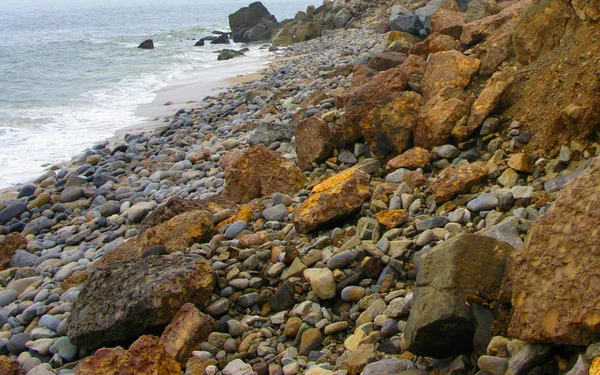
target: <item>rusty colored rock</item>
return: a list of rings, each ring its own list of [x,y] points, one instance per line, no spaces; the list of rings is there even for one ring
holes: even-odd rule
[[[243,155],[243,152],[238,150],[229,150],[224,156],[219,159],[218,163],[219,167],[223,168],[224,170],[228,168],[238,159]]]
[[[390,173],[400,168],[413,169],[422,168],[426,167],[429,163],[431,156],[429,152],[425,149],[418,147],[410,149],[388,161],[386,168],[386,172]]]
[[[16,361],[6,356],[0,356],[0,374],[5,375],[25,375],[25,371],[20,367]]]
[[[297,165],[303,170],[311,166],[313,162],[319,163],[328,159],[333,152],[332,137],[331,131],[327,125],[317,117],[314,116],[302,121],[297,125],[295,134],[296,142]]]
[[[354,69],[352,73],[352,87],[356,88],[361,86],[365,84],[371,80],[375,75],[379,72],[369,67],[365,64],[358,64]]]
[[[208,303],[214,287],[214,271],[211,264],[201,258],[192,258],[185,256],[153,256],[131,261],[122,261],[91,270],[73,305],[69,321],[68,335],[73,344],[83,348],[92,349],[105,345],[117,343],[137,337],[147,330],[165,326],[185,303],[192,302],[199,308],[205,307]]]
[[[356,375],[360,374],[368,363],[375,361],[379,358],[379,354],[377,350],[373,344],[361,344],[357,349],[350,353],[346,359],[341,364],[340,369],[348,371],[348,375]]]
[[[379,212],[375,215],[375,219],[379,222],[378,223],[387,227],[387,229],[392,229],[399,226],[404,223],[405,223],[408,218],[408,214],[406,210],[387,210]]]
[[[439,9],[430,17],[430,26],[431,32],[438,32],[441,34],[448,35],[456,39],[460,39],[465,21],[464,14],[459,12],[445,9]]]
[[[26,248],[27,240],[19,234],[15,232],[7,235],[0,239],[0,270],[6,269],[9,265],[10,260],[17,250]]]
[[[180,365],[184,366],[192,354],[192,351],[199,349],[201,343],[206,340],[211,332],[214,321],[210,316],[202,313],[191,303],[186,303],[180,308],[162,334],[160,339],[164,343],[166,352],[177,361]]]
[[[442,90],[434,97],[427,102],[422,109],[420,121],[414,130],[414,145],[420,147],[430,150],[434,147],[446,144],[451,135],[453,129],[461,124],[466,123],[474,100],[472,96],[464,91],[456,88],[449,87]]]
[[[241,248],[248,248],[257,247],[269,241],[270,239],[268,232],[264,231],[254,233],[243,236],[239,240],[238,246]]]
[[[501,96],[509,85],[513,82],[514,77],[503,72],[494,73],[486,86],[473,104],[466,126],[462,126],[459,123],[453,130],[453,134],[460,140],[465,140],[479,127],[492,111],[498,103]]]
[[[215,213],[225,208],[232,208],[234,205],[223,200],[220,200],[215,197],[210,200],[186,200],[176,195],[169,198],[166,202],[162,204],[143,219],[140,231],[141,232],[165,222],[180,214],[191,211],[200,210],[205,210],[211,213]]]
[[[377,71],[384,71],[395,67],[401,64],[406,60],[407,56],[404,52],[399,52],[383,51],[375,54],[369,62],[368,67],[373,69]]]
[[[304,186],[305,180],[305,176],[299,168],[290,162],[270,151],[263,144],[259,144],[245,151],[243,155],[233,162],[229,168],[225,170],[225,174],[226,186],[223,194],[236,203],[246,203],[253,199],[272,194],[276,192],[287,194],[294,194]]]
[[[363,202],[367,200],[370,196],[369,184],[370,176],[366,173],[356,169],[350,169],[342,173],[329,179],[314,187],[312,195],[299,206],[293,214],[293,222],[297,231],[304,234],[309,232],[317,228],[349,215],[359,210]]]
[[[213,359],[203,359],[196,357],[191,357],[188,361],[186,365],[186,370],[185,375],[205,375],[205,371],[208,366],[214,365],[216,366],[218,362]]]
[[[132,344],[128,351],[120,347],[99,349],[94,355],[83,360],[77,369],[76,375],[95,375],[99,374],[112,375],[181,375],[181,369],[179,365],[165,350],[164,344],[155,336],[142,336]]]
[[[211,238],[214,232],[214,227],[212,221],[212,215],[206,211],[200,210],[187,212],[176,216],[167,222],[151,228],[139,235],[125,242],[113,250],[107,253],[99,260],[94,264],[94,268],[103,267],[109,264],[120,261],[130,261],[140,258],[143,252],[156,245],[162,245],[168,253],[179,251],[183,251],[195,243],[206,241]]]
[[[478,70],[480,66],[480,61],[474,58],[465,56],[460,51],[446,51],[437,53],[431,56],[429,63],[421,84],[423,91],[423,95],[427,101],[438,93],[438,92],[447,87],[452,87],[460,89],[464,89],[469,83],[472,77]]]
[[[429,35],[426,39],[421,42],[417,43],[411,48],[410,53],[419,55],[426,58],[429,54],[433,54],[441,52],[448,51],[457,50],[460,45],[459,41],[452,37],[448,35],[444,35],[436,32]]]
[[[459,194],[466,192],[472,187],[477,184],[485,178],[487,174],[487,168],[483,165],[479,163],[474,163],[470,164],[463,164],[457,168],[451,167],[447,168],[438,179],[434,182],[430,188],[436,203],[443,203],[453,198]]]
[[[406,92],[396,93],[381,101],[377,105],[360,123],[361,132],[373,155],[381,159],[401,153],[411,146],[412,142],[412,130],[418,122],[420,109],[423,104],[423,98],[417,93],[410,91],[404,91]]]
[[[402,182],[406,182],[411,190],[429,185],[429,181],[427,177],[422,173],[418,171],[409,171],[411,170],[405,172],[403,177]]]
[[[600,313],[597,302],[597,292],[600,287],[600,249],[597,239],[598,223],[600,219],[600,206],[599,195],[600,163],[596,162],[593,166],[570,183],[556,200],[551,208],[541,217],[531,231],[524,246],[517,255],[510,278],[512,282],[513,293],[512,302],[514,312],[509,329],[511,336],[530,342],[542,342],[563,345],[588,345],[597,341],[600,336]]]
[[[512,154],[508,161],[508,165],[515,170],[528,173],[532,173],[534,168],[534,159],[531,155],[524,153]]]

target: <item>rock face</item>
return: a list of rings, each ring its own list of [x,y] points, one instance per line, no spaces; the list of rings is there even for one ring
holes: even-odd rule
[[[112,374],[151,375],[181,375],[181,369],[178,363],[172,358],[168,354],[165,350],[164,344],[156,337],[152,336],[142,336],[132,344],[128,351],[120,347],[99,349],[94,355],[85,359],[79,366],[76,373],[78,375]]]
[[[315,186],[311,196],[297,208],[293,215],[293,222],[298,233],[307,233],[321,226],[343,217],[351,214],[360,208],[363,202],[370,197],[369,184],[370,176],[366,173],[353,168],[336,175]]]
[[[170,322],[177,311],[186,303],[190,302],[201,308],[207,305],[214,286],[213,270],[210,264],[199,258],[190,258],[183,256],[154,256],[128,262],[118,262],[90,272],[73,306],[69,322],[69,337],[74,345],[85,348],[95,348],[139,336],[146,328],[163,326]]]
[[[480,60],[470,57],[468,57],[457,51],[447,51],[434,54],[431,58],[424,76],[422,82],[423,95],[426,100],[430,99],[443,89],[449,87],[464,89],[469,83],[472,77],[478,70],[480,66]]]
[[[373,155],[379,158],[383,158],[400,154],[410,147],[412,143],[412,129],[416,126],[418,119],[419,111],[423,103],[423,98],[417,93],[409,91],[394,94],[379,102],[360,123],[361,132]]]
[[[12,233],[0,239],[0,270],[4,270],[8,267],[10,260],[17,250],[26,248],[26,240],[20,234],[16,233]]]
[[[109,264],[120,261],[131,261],[139,258],[144,251],[149,249],[154,246],[159,245],[163,246],[167,253],[184,250],[196,242],[202,242],[211,238],[214,232],[214,228],[212,220],[212,216],[209,212],[202,210],[195,210],[178,215],[163,223],[149,229],[104,255],[100,260],[95,263],[94,267],[103,267]]]
[[[244,7],[232,14],[228,15],[230,29],[232,30],[234,43],[246,43],[250,42],[270,39],[272,30],[277,26],[277,21],[262,3],[258,1],[250,4],[248,7]]]
[[[235,202],[245,203],[253,199],[278,192],[286,194],[293,194],[302,188],[305,182],[305,177],[301,170],[296,166],[270,151],[264,145],[260,144],[251,148],[240,157],[232,163],[230,167],[225,170],[225,177],[227,185],[223,194]]]
[[[492,238],[469,234],[462,234],[437,246],[424,256],[417,277],[413,303],[404,334],[404,347],[410,352],[419,355],[443,358],[453,355],[471,353],[476,326],[471,308],[466,304],[468,295],[479,293],[485,295],[499,292],[505,269],[507,259],[514,250],[512,246]],[[480,272],[483,268],[487,272]]]
[[[600,249],[594,235],[600,215],[600,205],[598,201],[598,178],[600,178],[600,163],[596,163],[588,172],[583,174],[569,184],[545,215],[541,217],[529,236],[524,247],[518,254],[510,277],[513,287],[513,296],[512,301],[514,312],[508,333],[515,337],[532,342],[545,342],[557,344],[586,345],[597,341],[600,336],[600,314],[597,307],[596,291],[599,287],[600,274],[597,262]]]
[[[297,125],[295,134],[296,142],[297,165],[304,170],[314,162],[320,163],[330,157],[333,151],[331,130],[325,123],[316,117],[312,117],[304,120]]]
[[[464,164],[457,168],[451,167],[444,171],[442,176],[432,184],[431,189],[434,199],[438,203],[443,203],[453,198],[457,195],[468,191],[471,187],[475,185],[485,178],[487,174],[487,168],[480,164],[475,163],[471,164]]]

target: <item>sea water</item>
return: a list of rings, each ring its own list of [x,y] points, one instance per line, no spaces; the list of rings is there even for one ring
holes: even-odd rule
[[[216,61],[216,51],[225,45],[209,45],[194,47],[194,42],[216,30],[229,31],[227,15],[248,4],[253,0],[162,0],[0,0],[0,189],[33,179],[42,173],[49,164],[66,161],[96,143],[113,135],[116,130],[146,121],[136,114],[136,109],[151,102],[160,88],[199,76],[211,69],[235,67],[230,76],[254,72],[269,55],[260,45],[251,45],[243,64]],[[279,21],[291,17],[309,5],[318,5],[319,0],[263,0],[262,2]],[[146,39],[154,39],[154,50],[137,49],[138,44]],[[245,47],[240,44],[226,46],[234,49]]]

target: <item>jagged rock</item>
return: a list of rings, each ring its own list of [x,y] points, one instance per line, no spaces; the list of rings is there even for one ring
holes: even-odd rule
[[[438,32],[442,34],[451,36],[455,39],[460,39],[463,29],[465,23],[464,14],[455,11],[443,9],[439,9],[430,17],[430,22],[431,32]]]
[[[386,165],[386,172],[389,173],[393,171],[401,168],[412,169],[423,168],[429,164],[431,157],[430,153],[425,149],[418,147],[414,147],[388,161]]]
[[[162,333],[161,340],[165,346],[165,351],[178,362],[183,366],[191,356],[193,350],[199,349],[201,343],[206,340],[212,331],[213,319],[208,315],[202,313],[191,303],[187,303],[182,306]]]
[[[307,168],[314,162],[318,163],[324,161],[331,156],[333,150],[331,129],[323,122],[314,116],[302,121],[297,125],[295,134],[296,144],[297,164],[303,170]]]
[[[460,89],[464,89],[469,83],[472,77],[478,70],[480,66],[480,60],[470,57],[468,57],[457,51],[447,51],[437,53],[431,56],[427,69],[421,83],[424,98],[428,100],[435,96],[438,92],[447,87],[452,87]]]
[[[461,124],[466,124],[474,100],[472,96],[460,89],[450,87],[442,90],[422,107],[420,123],[414,129],[414,145],[420,147],[427,149],[446,144],[449,138],[452,134],[453,129]]]
[[[423,104],[423,98],[419,94],[410,91],[406,91],[391,95],[378,103],[376,107],[365,116],[360,123],[361,132],[373,155],[379,158],[384,158],[401,153],[411,146],[412,136],[412,129],[416,126],[419,116],[420,109]]]
[[[383,225],[390,229],[397,227],[404,223],[408,218],[408,214],[406,210],[383,210],[385,211],[378,212],[375,216],[375,218],[379,224]]]
[[[336,28],[341,28],[345,26],[352,16],[352,14],[349,9],[344,7],[337,12],[334,17],[334,21]]]
[[[458,41],[452,37],[447,35],[443,35],[436,32],[429,35],[426,39],[421,42],[417,43],[410,49],[409,53],[419,55],[426,58],[431,54],[435,54],[440,52],[458,50],[460,45]]]
[[[327,179],[313,188],[312,193],[293,213],[293,222],[298,233],[307,233],[321,226],[343,217],[347,216],[357,211],[361,206],[364,201],[370,197],[369,184],[370,176],[354,167]]]
[[[404,52],[383,51],[375,54],[368,63],[368,67],[378,71],[384,71],[392,68],[397,66],[401,64],[406,60],[407,56]]]
[[[218,61],[228,60],[232,59],[236,57],[245,56],[242,52],[229,49],[223,49],[219,54],[217,58]]]
[[[277,21],[275,18],[260,1],[251,3],[248,7],[240,8],[238,11],[228,16],[230,29],[232,30],[233,38],[234,42],[239,43],[241,42],[246,43],[251,41],[248,34],[252,29],[258,25],[262,25],[269,31],[273,30],[277,25]],[[269,39],[270,37],[269,32],[267,34]]]
[[[95,352],[93,356],[88,357],[81,362],[77,369],[76,375],[116,374],[118,373],[136,375],[181,375],[181,369],[179,365],[165,350],[164,344],[156,337],[152,336],[142,336],[132,344],[128,350],[124,350],[122,347],[110,348],[102,348]]]
[[[192,302],[200,308],[207,305],[214,286],[213,270],[210,264],[200,258],[189,258],[185,256],[155,256],[136,260],[113,263],[89,272],[88,277],[74,303],[69,320],[68,334],[71,341],[76,346],[90,349],[136,337],[143,333],[147,328],[165,326],[185,303]]]
[[[594,235],[600,215],[600,206],[597,201],[598,181],[600,177],[600,163],[596,162],[588,172],[582,174],[570,183],[563,191],[552,207],[543,215],[532,229],[524,247],[518,254],[510,277],[513,288],[513,296],[512,301],[514,312],[509,331],[515,337],[531,342],[539,342],[574,345],[587,345],[598,340],[600,333],[600,315],[597,310],[595,293],[597,280],[600,280],[597,262],[599,249]]]
[[[298,42],[310,40],[321,36],[322,31],[323,27],[315,22],[309,21],[301,22],[290,29],[290,31],[293,36],[294,42]]]
[[[12,233],[7,235],[0,239],[0,270],[6,269],[9,265],[10,260],[17,250],[21,249],[25,249],[27,243],[24,237],[17,233]]]
[[[305,177],[301,170],[296,166],[288,161],[268,150],[264,145],[259,144],[246,151],[236,160],[232,164],[225,172],[226,187],[224,193],[225,196],[229,197],[232,201],[237,202],[245,203],[255,198],[279,192],[285,194],[294,194],[304,186],[305,181]]]
[[[507,260],[515,250],[512,246],[492,238],[471,234],[462,234],[435,247],[421,259],[421,265],[417,277],[413,303],[404,333],[403,348],[414,354],[438,358],[471,353],[476,326],[471,308],[466,304],[468,295],[479,293],[485,295],[499,292],[505,270]],[[487,272],[480,272],[483,268]]]
[[[467,191],[486,177],[487,173],[487,168],[481,164],[477,163],[471,164],[463,164],[457,168],[451,167],[446,169],[443,173],[430,187],[434,199],[438,204],[443,203],[453,198],[459,194]]]
[[[137,46],[139,47],[137,48],[144,49],[154,49],[154,44],[152,39],[148,39],[146,40],[145,40]]]
[[[507,163],[512,169],[519,171],[528,173],[532,173],[534,168],[534,158],[530,155],[526,153],[517,153],[512,155],[511,156]]]
[[[348,375],[356,375],[360,374],[368,363],[372,362],[378,358],[379,354],[377,350],[373,344],[361,344],[358,348],[349,354],[347,358],[341,364],[340,369],[348,371]]]
[[[206,241],[212,237],[214,230],[212,216],[209,212],[202,210],[196,210],[177,215],[166,222],[158,225],[147,230],[143,233],[133,238],[106,254],[94,264],[94,267],[103,267],[109,264],[120,261],[131,261],[140,258],[143,252],[154,246],[159,245],[163,246],[165,250],[168,254],[178,251],[183,251],[194,243]]]
[[[159,206],[147,216],[142,222],[140,230],[142,232],[149,228],[154,227],[167,221],[180,214],[187,212],[199,210],[204,210],[214,214],[215,213],[227,208],[234,208],[234,204],[230,203],[225,200],[220,200],[214,199],[209,201],[203,200],[186,200],[177,195],[171,197],[165,202]],[[230,151],[218,161],[220,162],[224,159],[229,158],[235,154],[241,155],[241,152],[237,151]],[[219,163],[222,168],[226,169],[225,161],[224,163]]]

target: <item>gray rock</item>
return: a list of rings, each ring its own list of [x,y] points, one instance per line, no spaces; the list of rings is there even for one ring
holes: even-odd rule
[[[336,28],[341,28],[345,26],[352,16],[351,12],[346,8],[345,7],[340,10],[340,11],[336,13],[334,17],[334,21]]]
[[[508,217],[501,222],[495,225],[488,229],[481,231],[480,234],[486,236],[494,238],[497,240],[505,242],[509,244],[515,248],[515,249],[519,249],[523,247],[523,242],[519,235],[518,228],[517,230],[518,222],[515,217]]]
[[[363,370],[362,375],[389,374],[396,374],[400,372],[408,370],[416,367],[412,361],[404,359],[403,360],[393,359],[384,359],[379,361],[367,364]]]
[[[155,206],[155,202],[138,202],[131,207],[127,213],[127,217],[130,222],[135,223],[140,222]]]
[[[277,141],[287,142],[291,140],[295,133],[295,126],[290,124],[276,123],[277,122],[270,123],[262,122],[248,140],[251,146],[261,143],[268,147],[273,143]]]
[[[549,346],[544,344],[527,344],[515,354],[513,354],[509,360],[508,371],[514,374],[528,374],[530,370],[539,365],[543,364],[551,353],[551,350]]]
[[[353,251],[349,250],[345,250],[336,254],[329,259],[327,263],[327,268],[331,269],[331,270],[348,268],[347,267],[354,262],[356,256]]]
[[[485,136],[493,133],[497,128],[500,124],[500,119],[493,117],[487,117],[489,118],[485,119],[482,125],[480,132],[480,136]]]
[[[231,319],[227,321],[228,333],[233,337],[238,337],[242,336],[244,332],[248,331],[248,326],[234,319]]]
[[[508,369],[509,361],[505,358],[483,355],[478,360],[478,366],[481,370],[486,372],[492,375],[504,375]]]
[[[448,144],[436,147],[433,150],[437,155],[443,158],[452,159],[459,155],[460,154],[460,150],[458,150],[455,146]]]
[[[19,292],[15,290],[4,290],[0,291],[0,307],[4,307],[16,300],[19,295]]]
[[[27,205],[22,202],[18,202],[9,206],[0,211],[0,224],[5,224],[14,218],[20,217],[23,213],[27,212]]]
[[[32,336],[28,334],[24,333],[21,333],[14,335],[9,339],[7,347],[8,351],[12,354],[18,355],[22,352],[27,351],[28,349],[25,344],[27,342],[32,340]]]
[[[59,325],[60,325],[61,322],[62,321],[51,315],[43,315],[40,319],[39,324],[44,327],[45,327],[54,331],[57,331]]]
[[[60,198],[61,203],[67,203],[76,201],[85,196],[85,192],[83,188],[79,187],[71,187],[66,189],[61,193]]]
[[[487,211],[491,210],[497,207],[499,202],[497,196],[491,193],[485,193],[481,194],[474,199],[468,202],[467,207],[470,211],[474,212]]]
[[[78,349],[76,346],[72,345],[68,337],[59,337],[56,341],[50,348],[50,352],[54,354],[58,354],[63,360],[67,362],[71,362],[77,359]]]
[[[265,219],[269,221],[271,220],[278,221],[282,221],[288,217],[288,211],[287,207],[283,204],[278,204],[274,206],[266,209],[262,211],[262,213]]]
[[[443,216],[439,216],[435,217],[432,217],[434,218],[424,220],[416,224],[416,229],[420,232],[424,231],[428,229],[439,228],[443,228],[449,221],[447,217]]]
[[[225,237],[228,239],[233,239],[247,227],[247,223],[242,220],[240,220],[233,223],[229,226],[225,232]]]

